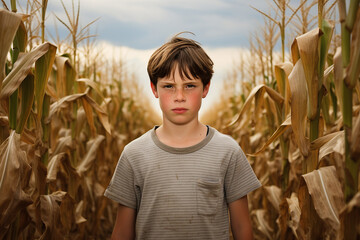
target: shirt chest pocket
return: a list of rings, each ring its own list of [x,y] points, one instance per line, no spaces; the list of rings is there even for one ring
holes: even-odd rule
[[[199,179],[198,178],[196,187],[197,187],[196,191],[197,205],[197,210],[198,214],[203,215],[212,215],[216,214],[221,197],[221,180],[219,179]]]

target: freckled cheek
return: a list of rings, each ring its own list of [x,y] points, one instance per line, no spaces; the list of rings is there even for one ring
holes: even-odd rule
[[[159,101],[161,109],[165,109],[169,107],[171,103],[172,99],[171,97],[171,93],[165,93],[167,92],[159,94]]]
[[[194,108],[200,108],[201,105],[202,93],[191,93],[193,94],[189,94],[187,98],[188,103]]]

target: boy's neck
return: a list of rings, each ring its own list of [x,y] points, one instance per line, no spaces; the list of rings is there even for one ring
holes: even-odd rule
[[[170,122],[164,122],[160,127],[156,129],[156,134],[159,140],[163,143],[169,146],[181,148],[185,147],[189,147],[195,145],[203,140],[206,136],[207,131],[207,127],[203,124],[198,121],[194,121],[187,124],[181,125],[177,125]]]

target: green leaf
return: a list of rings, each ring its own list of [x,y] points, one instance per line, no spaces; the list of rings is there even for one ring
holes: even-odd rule
[[[355,88],[356,84],[359,80],[360,68],[360,37],[360,10],[358,10],[357,18],[353,27],[351,44],[350,45],[350,60],[349,65],[346,70],[346,76],[345,80],[347,84],[351,88]]]
[[[327,58],[328,52],[330,45],[333,33],[334,27],[334,25],[328,21],[324,19],[323,18],[322,25],[322,29],[323,35],[321,36],[320,45],[320,50],[319,69],[319,73],[323,75]],[[322,82],[319,82],[319,89],[322,84]]]
[[[16,129],[16,133],[17,133],[21,134],[23,130],[32,108],[34,97],[34,75],[30,73],[25,79],[20,86],[20,95],[21,105],[20,103],[21,110],[18,122]]]
[[[70,63],[68,60],[66,63],[66,69],[65,67],[66,73],[66,95],[69,95],[73,93],[77,93],[77,85],[78,85],[76,81],[75,82],[76,76],[76,72],[74,68]]]
[[[17,59],[20,52],[25,52],[25,49],[27,45],[27,32],[24,24],[21,20],[20,26],[19,26],[13,42],[13,46],[12,61],[14,64]]]
[[[37,62],[36,60],[35,69],[35,97],[37,105],[37,109],[38,119],[41,119],[42,113],[42,108],[45,91],[45,88],[53,66],[57,47],[49,43],[47,43],[49,47],[48,46],[48,50]]]
[[[9,122],[10,128],[15,130],[16,128],[17,113],[18,103],[18,90],[16,89],[14,93],[10,96],[9,103]]]

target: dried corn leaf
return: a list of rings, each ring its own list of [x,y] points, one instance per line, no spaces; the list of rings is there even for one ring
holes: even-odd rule
[[[59,97],[63,97],[69,95],[73,93],[73,89],[75,85],[75,83],[76,73],[74,68],[70,62],[69,58],[65,57],[57,56],[56,55],[55,62],[57,69],[57,75],[56,88],[57,94]]]
[[[279,208],[282,195],[281,190],[278,186],[274,185],[270,186],[264,186],[263,188],[265,192],[265,195],[266,197],[276,210],[279,212],[280,209]]]
[[[85,111],[83,108],[79,108],[77,112],[77,118],[76,122],[77,126],[76,131],[76,136],[80,136],[81,131],[85,130],[84,129],[84,124],[85,124],[87,120],[86,116]]]
[[[48,172],[47,175],[46,180],[49,184],[54,183],[54,185],[58,184],[59,181],[64,181],[63,186],[67,186],[67,189],[63,189],[61,190],[66,190],[73,199],[75,199],[77,194],[80,183],[80,177],[73,166],[72,165],[69,158],[69,154],[64,152],[51,157],[47,167]],[[58,174],[60,174],[60,173],[66,178],[58,178]]]
[[[84,98],[81,98],[82,102],[83,108],[85,112],[86,117],[90,127],[92,137],[95,137],[96,133],[96,130],[94,122],[93,113],[91,106]]]
[[[238,122],[241,118],[243,113],[247,111],[250,108],[252,99],[256,96],[262,98],[263,95],[266,91],[270,97],[276,102],[279,104],[282,104],[284,100],[284,98],[277,92],[271,88],[263,84],[261,84],[252,89],[252,90],[247,98],[240,111],[234,119],[228,126],[231,126]]]
[[[289,106],[291,94],[288,77],[290,74],[293,68],[293,64],[289,62],[283,62],[285,63],[276,64],[274,69],[275,71],[275,75],[278,86],[279,91],[284,98],[285,100],[285,116],[287,116],[290,112],[290,108]]]
[[[22,190],[28,185],[31,169],[27,161],[26,153],[20,149],[20,135],[12,131],[10,135],[0,146],[0,222],[0,235],[5,234],[7,228],[16,218],[18,213],[28,205],[32,203],[30,196]]]
[[[292,45],[291,46],[291,53],[293,65],[295,65],[300,58],[300,54],[297,42],[295,41],[297,40],[293,41]]]
[[[51,97],[52,98],[56,100],[57,101],[59,99],[56,93],[56,91],[51,85],[47,84],[46,86],[45,93]]]
[[[356,224],[357,236],[358,238],[360,234],[360,218],[359,220],[360,212],[360,191],[358,191],[355,195],[346,205],[341,211],[340,216],[340,220],[342,221],[341,230],[340,229],[341,236],[346,236],[346,232],[344,235],[344,223],[348,222],[350,224]]]
[[[254,108],[253,108],[251,113],[253,122],[254,124],[255,122],[255,128],[260,126],[256,126],[256,124],[258,124],[262,121],[260,120],[259,122],[259,118],[261,119],[261,118],[263,114],[262,110],[263,110],[264,99],[267,97],[264,95],[265,91],[266,90],[262,89],[256,94],[255,93],[254,100]]]
[[[56,145],[55,149],[53,153],[54,156],[58,154],[66,152],[67,149],[71,149],[73,146],[72,138],[70,134],[69,135],[62,137],[59,138]]]
[[[308,119],[314,119],[316,115],[318,102],[318,92],[320,88],[319,84],[318,73],[319,51],[319,40],[322,35],[322,31],[318,28],[310,31],[298,37],[294,41],[294,43],[297,44],[302,64],[307,87],[309,101],[308,111]]]
[[[94,163],[94,161],[96,158],[97,154],[96,154],[100,145],[105,138],[103,135],[99,135],[94,139],[90,140],[87,144],[88,147],[86,155],[82,160],[78,167],[76,169],[80,176],[81,176],[87,171],[91,168]]]
[[[0,28],[0,67],[0,92],[2,92],[2,83],[5,77],[5,68],[4,68],[10,47],[12,43],[16,33],[21,21],[21,15],[7,11],[3,9],[0,9],[0,23],[1,21]]]
[[[259,132],[257,133],[252,136],[250,136],[249,141],[250,145],[252,148],[257,146],[261,140],[263,135],[263,134]]]
[[[35,144],[36,139],[35,132],[36,131],[31,131],[25,128],[21,135],[21,142],[27,143],[27,144],[31,145]]]
[[[106,131],[110,134],[111,134],[111,127],[109,123],[108,116],[108,115],[93,99],[87,95],[86,94],[85,98],[87,101],[93,108],[97,114],[99,118],[99,119],[103,126]]]
[[[83,82],[87,85],[91,87],[93,89],[94,89],[97,94],[103,99],[104,99],[104,97],[97,83],[86,78],[81,78],[76,80],[79,82]]]
[[[76,205],[75,214],[75,220],[76,224],[80,224],[85,222],[87,221],[82,215],[83,210],[84,206],[84,201],[82,200]]]
[[[57,94],[59,97],[63,97],[66,96],[66,64],[68,63],[69,59],[66,57],[56,56],[55,59],[55,64],[57,68],[56,87]]]
[[[86,93],[83,93],[79,94],[73,94],[62,98],[52,104],[51,103],[49,115],[48,117],[49,121],[50,121],[54,114],[58,112],[62,109],[68,108],[70,103],[79,99],[86,95]]]
[[[253,221],[257,227],[257,230],[263,234],[263,237],[267,237],[269,239],[273,239],[272,235],[270,234],[274,231],[269,224],[267,220],[267,210],[263,209],[256,209],[251,212],[252,223]]]
[[[257,152],[251,154],[247,153],[245,153],[249,156],[256,156],[262,152],[273,142],[280,136],[284,133],[286,129],[291,126],[291,119],[289,116],[279,127],[267,141]]]
[[[288,207],[288,211],[289,217],[287,223],[288,225],[291,229],[296,238],[298,238],[297,231],[297,230],[299,226],[301,211],[299,205],[299,201],[296,193],[294,192],[292,192],[290,198],[286,198],[287,203]]]
[[[49,162],[47,166],[47,176],[46,178],[47,182],[55,181],[57,177],[57,173],[60,171],[61,165],[61,160],[66,157],[66,153],[61,153],[52,157]]]
[[[73,204],[71,199],[67,193],[62,191],[58,191],[48,195],[40,195],[40,206],[41,220],[45,225],[45,229],[40,238],[40,239],[44,239],[59,240],[64,238],[64,234],[69,231],[74,220],[73,212],[74,210]]]
[[[41,57],[48,52],[50,45],[49,43],[45,43],[33,49],[30,53],[23,53],[19,54],[19,59],[15,62],[14,67],[10,73],[6,77],[3,82],[2,89],[0,96],[0,99],[8,97],[16,90],[17,90],[21,83],[25,78],[28,74],[34,63]]]
[[[330,231],[336,231],[340,229],[339,213],[341,209],[344,205],[344,200],[342,188],[337,176],[335,166],[329,166],[318,169],[311,172],[302,176],[305,181],[307,188],[313,202],[316,211],[318,215],[323,221]]]
[[[32,194],[32,198],[35,199],[39,198],[41,194],[42,195],[46,193],[46,187],[47,189],[46,182],[46,178],[47,170],[45,166],[41,161],[40,157],[36,156],[33,156],[32,159],[31,166],[33,171],[32,172],[31,181],[33,181],[34,182],[28,184],[31,185],[34,190]]]
[[[305,80],[305,74],[303,66],[302,61],[298,61],[295,65],[289,77],[289,81],[291,92],[291,123],[292,127],[295,137],[296,142],[300,149],[303,156],[306,157],[309,155],[309,143],[305,136],[306,122],[307,102],[308,104],[307,93],[307,86]]]
[[[50,120],[56,112],[60,111],[61,109],[68,108],[70,102],[77,101],[77,100],[82,99],[86,100],[86,102],[90,104],[97,114],[99,118],[100,121],[105,129],[108,133],[111,133],[111,127],[108,120],[108,116],[106,112],[90,97],[88,96],[86,92],[85,93],[77,94],[70,95],[62,98],[55,102],[50,106],[50,111],[48,119]]]
[[[282,62],[284,63],[275,64],[274,70],[277,83],[277,87],[280,93],[284,98],[285,96],[285,92],[286,82],[284,81],[283,80],[288,77],[289,73],[290,74],[293,67],[293,64],[289,62]]]
[[[320,149],[319,154],[319,160],[320,160],[327,155],[333,152],[336,152],[343,155],[345,151],[344,146],[344,131],[339,131],[334,133],[328,134],[324,136],[317,139],[311,143],[311,150],[315,150]]]
[[[96,199],[101,198],[103,197],[105,190],[105,189],[99,182],[95,182],[94,185],[93,189],[94,197],[96,197]]]

